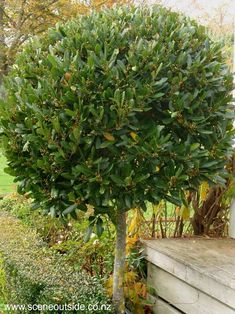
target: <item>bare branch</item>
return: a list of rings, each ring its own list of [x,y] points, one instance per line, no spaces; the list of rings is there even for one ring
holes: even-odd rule
[[[3,16],[5,16],[7,19],[9,23],[10,21],[10,23],[14,28],[16,25],[16,24],[13,20],[6,12],[3,6],[0,4],[0,10]]]

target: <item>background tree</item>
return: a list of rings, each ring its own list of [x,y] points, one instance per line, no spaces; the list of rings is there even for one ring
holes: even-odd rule
[[[233,48],[234,26],[235,26],[234,21],[234,5],[233,1],[229,0],[221,1],[214,7],[213,11],[208,11],[202,3],[200,4],[198,0],[192,0],[190,4],[194,10],[195,7],[198,12],[197,20],[207,26],[208,30],[212,36],[223,41],[223,52],[226,57],[226,61],[232,70],[233,67]]]
[[[0,78],[0,82],[3,75],[7,73],[9,64],[10,66],[14,61],[17,51],[21,50],[22,45],[32,36],[41,34],[50,27],[55,25],[59,21],[66,21],[74,17],[78,14],[85,14],[89,12],[89,10],[94,9],[98,10],[104,5],[109,7],[116,3],[125,3],[128,1],[122,0],[123,1],[105,0],[94,0],[87,2],[82,1],[60,0],[44,0],[40,1],[34,0],[0,0]]]
[[[6,171],[17,177],[19,193],[29,193],[38,205],[52,215],[70,215],[76,218],[76,210],[92,211],[88,236],[96,225],[97,234],[102,234],[103,226],[102,215],[107,214],[115,224],[117,236],[114,275],[113,298],[117,313],[124,313],[123,281],[125,261],[126,213],[130,208],[146,208],[146,201],[156,204],[163,199],[179,205],[186,202],[184,190],[196,190],[201,181],[225,183],[222,176],[226,174],[225,164],[231,153],[233,108],[229,103],[231,99],[232,78],[222,56],[220,45],[212,41],[206,34],[205,29],[181,15],[156,7],[150,9],[125,7],[96,12],[52,29],[40,40],[34,39],[19,57],[6,83],[9,93],[7,103],[1,106],[1,121],[4,146],[9,165]]]

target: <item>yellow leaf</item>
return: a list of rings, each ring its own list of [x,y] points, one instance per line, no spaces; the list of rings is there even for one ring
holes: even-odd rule
[[[124,287],[124,293],[125,297],[127,297],[128,299],[129,295],[129,287]]]
[[[209,189],[209,185],[208,182],[204,181],[203,181],[200,186],[199,190],[200,196],[201,201],[205,201],[206,200]]]
[[[127,237],[126,241],[127,243],[127,245],[132,245],[132,246],[137,242],[138,238],[139,237],[135,235],[134,237]]]
[[[129,254],[131,250],[138,240],[138,236],[136,235],[133,237],[127,237],[126,240],[126,254]]]
[[[160,171],[160,167],[158,166],[157,165],[155,169],[157,173],[158,172]]]
[[[134,282],[137,278],[138,277],[137,273],[134,272],[134,271],[130,271],[125,274],[125,279],[126,283]]]
[[[115,141],[115,139],[113,135],[110,133],[107,132],[103,133],[103,135],[105,138],[106,139],[109,141]]]
[[[138,135],[134,132],[130,132],[130,135],[134,141],[138,141],[137,140]]]
[[[109,277],[109,278],[106,283],[106,290],[108,294],[109,298],[110,297],[112,296],[113,284],[113,276]]]
[[[161,211],[164,207],[164,203],[165,202],[161,201],[157,204],[153,204],[153,210],[155,214],[158,213],[162,212]]]
[[[182,209],[182,213],[181,218],[182,216],[183,220],[188,220],[190,217],[190,208],[185,206],[183,206]]]
[[[136,208],[132,210],[134,210],[134,215],[128,228],[128,232],[133,235],[134,234],[138,234],[139,232],[140,227],[143,225],[144,221],[144,219],[143,214],[142,214],[140,209]]]
[[[128,228],[128,232],[132,234],[133,234],[136,228],[138,217],[138,215],[137,210],[136,210],[132,219],[131,218],[131,222]]]
[[[178,217],[180,214],[180,209],[181,209],[178,205],[175,209],[175,212]]]
[[[132,301],[132,302],[136,303],[135,302],[138,296],[136,294],[135,290],[131,289],[129,289],[128,296]]]
[[[134,288],[137,294],[140,295],[141,295],[141,293],[143,285],[141,282],[137,282],[134,284]]]
[[[128,231],[130,233],[134,233],[135,227],[136,229],[136,225],[135,218],[137,217],[134,217],[131,222],[129,226]]]

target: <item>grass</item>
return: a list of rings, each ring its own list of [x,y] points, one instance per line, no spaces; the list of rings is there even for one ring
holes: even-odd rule
[[[4,172],[4,169],[7,165],[6,159],[0,151],[0,194],[10,193],[14,191],[15,191],[15,185],[13,181],[14,178],[13,177],[9,175]]]

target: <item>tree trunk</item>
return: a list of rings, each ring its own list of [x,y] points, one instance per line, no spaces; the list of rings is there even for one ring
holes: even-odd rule
[[[4,21],[4,12],[3,14],[5,7],[5,0],[0,0],[0,86],[1,86],[3,79],[3,77],[6,73],[6,65],[7,61],[6,54],[6,47],[4,31],[4,26],[5,28]]]
[[[194,235],[208,235],[219,212],[223,210],[224,208],[221,204],[221,200],[224,193],[224,190],[218,186],[213,186],[215,187],[211,187],[206,199],[202,204],[203,205],[199,206],[199,200],[194,197],[193,203],[194,211],[194,215],[191,221],[194,232]]]
[[[116,218],[116,237],[115,260],[114,266],[113,285],[113,301],[115,309],[115,314],[123,314],[125,311],[124,287],[125,262],[126,254],[126,213],[124,212],[125,213],[118,212]]]

